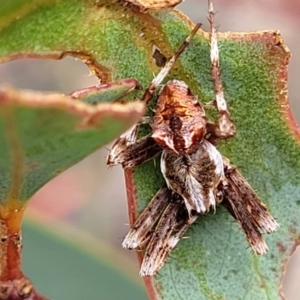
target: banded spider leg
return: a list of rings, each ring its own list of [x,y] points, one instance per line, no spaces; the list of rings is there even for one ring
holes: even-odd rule
[[[218,126],[212,126],[215,136],[222,138],[228,138],[234,136],[236,131],[235,124],[231,119],[230,114],[228,110],[223,89],[223,84],[221,78],[220,61],[219,54],[219,50],[216,31],[215,19],[214,17],[215,15],[212,0],[208,0],[208,12],[209,16],[208,18],[210,25],[210,48],[211,70],[211,77],[213,82],[215,94],[215,100],[213,102],[217,108],[219,115]]]

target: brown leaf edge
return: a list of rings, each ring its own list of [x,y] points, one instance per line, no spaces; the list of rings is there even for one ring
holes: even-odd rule
[[[49,93],[27,90],[17,90],[7,85],[2,85],[0,88],[0,105],[4,106],[11,105],[17,105],[35,108],[55,108],[63,110],[69,113],[81,116],[81,120],[79,125],[80,129],[86,129],[92,127],[97,127],[101,126],[101,121],[99,125],[97,122],[103,116],[110,116],[123,119],[130,119],[130,123],[135,124],[145,112],[145,105],[139,101],[129,102],[124,104],[116,103],[102,103],[92,106],[80,101],[76,101],[72,99],[67,95],[55,93]]]

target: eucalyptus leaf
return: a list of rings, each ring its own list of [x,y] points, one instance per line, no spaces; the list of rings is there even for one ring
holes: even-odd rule
[[[222,76],[226,97],[232,117],[237,127],[237,135],[231,139],[218,144],[218,148],[224,156],[228,157],[247,179],[281,225],[280,229],[266,238],[270,251],[265,256],[257,257],[249,251],[243,234],[231,217],[219,207],[216,213],[200,217],[188,232],[189,238],[181,241],[166,265],[156,277],[145,279],[149,295],[154,299],[280,299],[282,270],[292,250],[299,241],[299,223],[300,153],[298,131],[289,111],[287,95],[287,66],[290,55],[279,34],[272,31],[247,33],[219,33]],[[46,1],[28,1],[24,4],[7,6],[0,11],[0,61],[4,62],[25,57],[51,58],[58,59],[71,54],[83,60],[104,83],[131,77],[146,87],[159,70],[152,58],[152,47],[157,46],[165,57],[170,57],[189,33],[193,25],[182,13],[170,9],[147,13],[142,13],[124,5],[119,1],[100,0],[96,1],[70,0]],[[210,76],[209,34],[200,31],[174,67],[166,79],[175,78],[186,82],[202,103],[206,103],[214,99],[213,87]],[[134,174],[127,173],[128,192],[136,188],[136,194],[129,193],[131,216],[141,211],[163,183],[158,160],[149,162],[134,170]],[[27,197],[46,181],[32,177],[29,181],[35,186],[25,193]],[[65,153],[69,165],[77,160]],[[136,99],[140,94],[133,92],[129,98]]]

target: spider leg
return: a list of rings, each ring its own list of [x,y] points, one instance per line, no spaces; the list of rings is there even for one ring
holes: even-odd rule
[[[268,248],[259,229],[266,233],[270,233],[276,230],[279,226],[262,202],[243,176],[224,158],[223,158],[226,179],[221,183],[221,188],[223,195],[223,200],[221,204],[225,206],[238,223],[244,232],[250,245],[255,253],[259,255],[267,252]]]
[[[190,43],[192,39],[195,35],[201,26],[199,22],[194,28],[190,34],[181,45],[177,51],[165,65],[156,76],[145,91],[141,99],[143,101],[147,104],[148,104],[151,99],[152,98],[156,88],[158,87],[170,71],[177,59]]]
[[[253,221],[243,204],[240,197],[238,190],[229,183],[229,186],[224,194],[223,200],[221,204],[223,205],[238,223],[245,234],[248,242],[251,247],[256,254],[263,254],[267,252],[268,248],[262,235],[259,230],[257,226]]]
[[[106,158],[106,161],[107,165],[112,166],[122,163],[119,158],[128,147],[136,142],[138,128],[140,124],[135,124],[128,130],[119,137],[113,144]]]
[[[215,129],[215,134],[220,138],[226,138],[234,136],[236,131],[235,126],[232,120],[231,120],[224,94],[223,88],[223,84],[221,78],[220,64],[219,55],[219,51],[217,39],[216,29],[214,16],[215,16],[212,0],[208,0],[208,12],[209,16],[208,18],[210,25],[210,46],[211,70],[211,74],[215,92],[215,104],[219,113],[218,125]]]
[[[166,187],[162,187],[156,194],[138,218],[126,236],[122,244],[123,248],[132,249],[139,247],[143,247],[151,237],[152,229],[159,218],[168,205],[171,199],[171,191]]]
[[[162,151],[161,147],[160,147],[149,134],[135,142],[129,144],[125,144],[125,139],[120,139],[117,141],[123,141],[124,144],[120,148],[120,144],[116,147],[112,148],[107,157],[107,164],[111,166],[121,164],[123,168],[132,168],[137,166],[153,158],[157,155]],[[121,151],[116,151],[119,149]]]
[[[171,251],[176,246],[180,239],[192,223],[197,219],[198,215],[190,217],[181,196],[176,193],[172,193],[172,199],[163,212],[147,246],[141,266],[140,273],[141,276],[152,276],[156,274],[159,269],[163,266],[168,258]]]

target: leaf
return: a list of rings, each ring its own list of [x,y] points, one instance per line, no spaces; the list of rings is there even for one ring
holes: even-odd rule
[[[171,7],[173,7],[180,3],[183,0],[125,0],[128,4],[139,9],[140,11],[145,12],[150,9],[152,10],[156,10]]]
[[[2,242],[0,246],[1,253],[0,260],[0,286],[2,299],[21,299],[29,297],[36,300],[46,299],[37,293],[31,283],[21,270],[21,251],[22,247],[21,226],[26,203],[38,189],[56,175],[85,157],[100,146],[106,143],[139,120],[144,111],[144,104],[140,102],[132,102],[124,105],[120,104],[103,103],[92,107],[82,102],[89,96],[87,88],[84,93],[85,97],[81,97],[81,101],[77,101],[67,96],[59,94],[49,94],[30,91],[18,91],[6,86],[0,86],[0,215],[1,221],[0,232]],[[93,96],[95,97],[95,92],[92,87]],[[113,91],[113,85],[108,89]]]
[[[237,137],[219,144],[220,151],[232,161],[249,181],[281,225],[279,230],[266,238],[270,251],[265,256],[257,257],[249,251],[243,234],[225,211],[218,207],[216,214],[201,217],[188,233],[189,239],[182,240],[159,275],[146,281],[149,294],[154,299],[280,299],[281,272],[291,252],[299,242],[299,192],[300,156],[298,128],[293,123],[287,102],[286,79],[289,54],[278,33],[270,31],[251,33],[227,33],[219,35],[222,72],[226,95],[237,130]],[[104,1],[65,0],[61,1],[29,1],[18,9],[12,9],[5,15],[0,9],[0,40],[4,41],[0,48],[0,58],[2,62],[24,57],[57,58],[72,55],[84,60],[95,73],[105,82],[134,76],[145,88],[158,70],[151,58],[152,45],[156,45],[166,57],[170,57],[188,34],[192,26],[191,22],[179,12],[168,10],[147,14],[123,6],[117,1]],[[200,32],[168,76],[186,81],[201,102],[206,103],[214,98],[212,85],[209,74],[209,45],[208,34]],[[152,161],[136,169],[134,175],[127,174],[130,205],[136,205],[136,210],[141,211],[163,182],[158,165]],[[132,178],[137,191],[136,200],[133,194]],[[135,217],[132,210],[131,217]]]
[[[105,244],[80,233],[73,228],[69,229],[66,225],[58,224],[49,226],[31,219],[24,222],[24,269],[28,274],[35,284],[39,287],[40,291],[48,295],[50,299],[74,300],[75,299],[97,299],[96,295],[101,295],[101,299],[122,299],[126,300],[137,299],[147,299],[143,287],[135,282],[126,274],[121,272],[116,268],[117,264],[124,264],[124,256],[119,252]]]
[[[93,107],[59,94],[49,94],[30,91],[18,91],[3,85],[0,89],[0,150],[1,154],[0,167],[0,180],[1,184],[0,193],[0,203],[4,206],[10,201],[16,201],[25,202],[42,186],[52,178],[67,168],[73,165],[101,146],[105,144],[122,132],[126,128],[137,122],[143,111],[143,103],[128,103],[127,105],[103,103]]]
[[[270,251],[266,255],[259,257],[250,252],[243,233],[224,209],[218,208],[216,214],[201,216],[187,233],[188,238],[181,241],[166,265],[155,278],[145,280],[153,299],[260,299],[279,299],[282,294],[281,288],[282,270],[292,251],[299,242],[299,173],[300,169],[298,132],[291,118],[287,101],[286,79],[289,54],[279,35],[274,32],[261,32],[245,34],[220,34],[221,63],[226,95],[232,115],[237,127],[237,136],[232,139],[219,144],[218,147],[223,155],[231,159],[255,189],[281,225],[280,229],[266,238]],[[139,201],[136,206],[137,211],[142,210],[160,186],[162,181],[157,162],[149,162],[136,169],[133,178]],[[203,103],[213,99],[212,87],[209,81],[209,58],[199,55],[190,60],[200,73],[194,75],[198,78],[201,91],[194,89]],[[200,47],[195,53],[205,52],[205,47]],[[129,196],[129,206],[136,202]],[[133,186],[128,173],[127,184]],[[191,48],[185,55],[191,55]]]
[[[70,94],[69,97],[73,99],[78,99],[83,101],[89,104],[95,104],[103,102],[109,102],[113,101],[118,100],[123,97],[128,93],[135,89],[141,89],[139,83],[134,79],[124,79],[119,81],[103,84],[101,84],[78,90]]]
[[[172,254],[168,262],[155,278],[145,280],[152,299],[269,299],[280,299],[282,271],[290,254],[299,242],[299,173],[300,169],[298,136],[292,135],[296,130],[288,110],[286,84],[286,76],[289,53],[278,34],[270,32],[257,33],[224,35],[218,36],[223,40],[220,44],[222,72],[226,93],[233,119],[237,127],[237,134],[235,138],[219,144],[218,147],[223,155],[230,158],[246,177],[281,225],[280,229],[266,238],[270,251],[262,257],[255,256],[249,249],[242,232],[224,209],[218,208],[216,214],[201,216],[187,234],[189,238],[182,241]],[[137,211],[141,211],[161,185],[162,180],[158,166],[159,161],[149,162],[136,169],[133,176],[134,183],[130,182],[130,173],[127,178],[127,184],[136,186],[139,201],[136,206]],[[212,90],[208,73],[209,67],[208,59],[199,56],[192,59],[195,68],[204,70],[195,77],[200,79],[201,91],[196,92],[204,103],[213,98]],[[129,208],[135,202],[129,194]],[[186,55],[192,53],[191,49]]]

